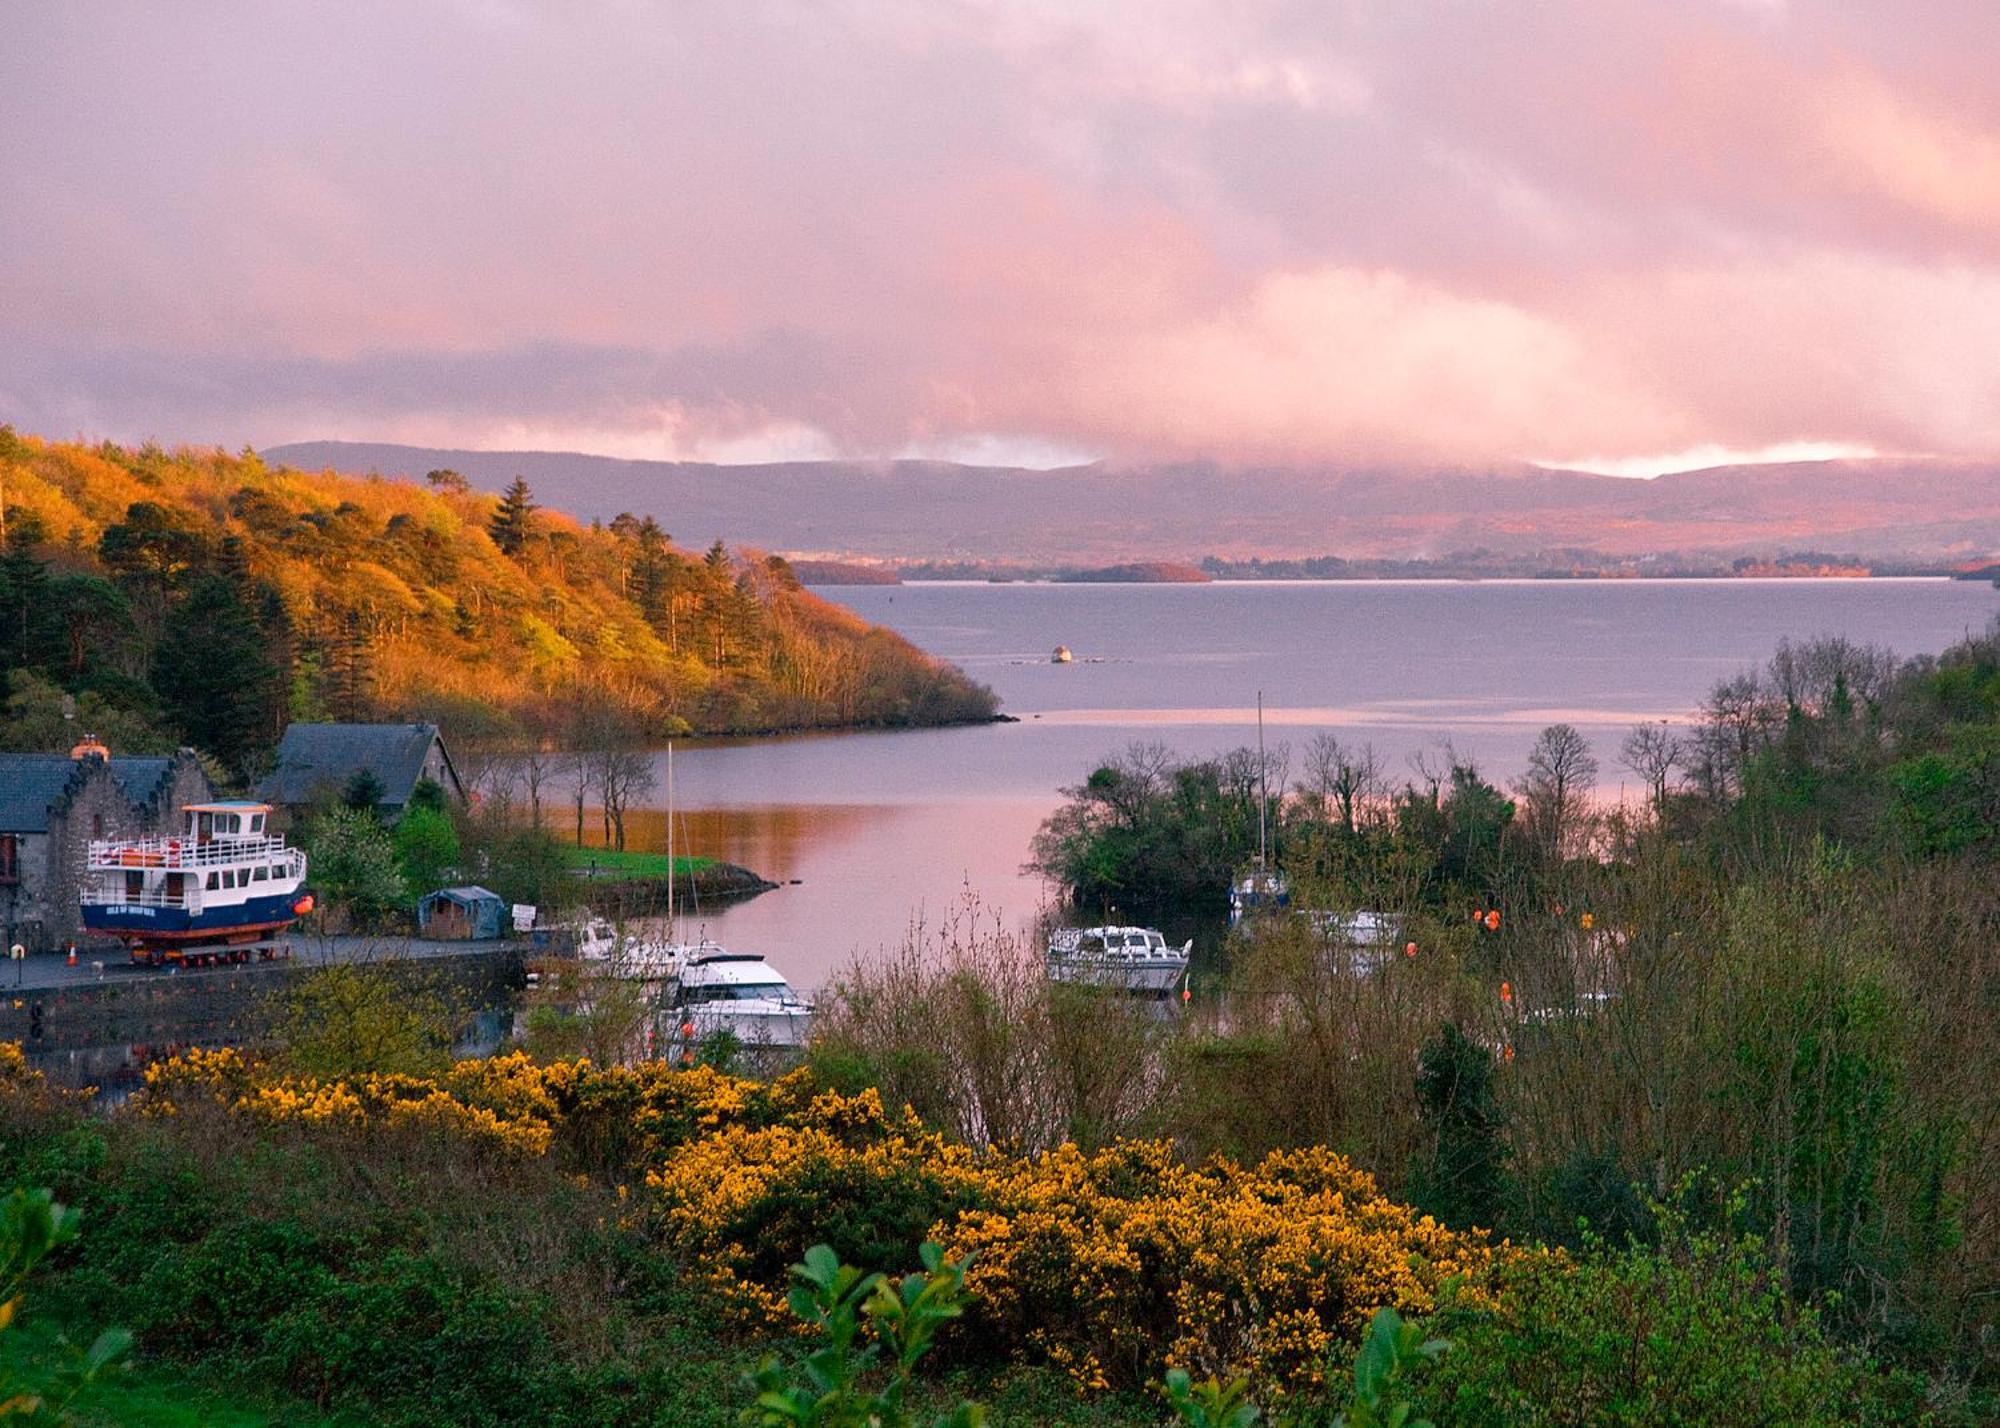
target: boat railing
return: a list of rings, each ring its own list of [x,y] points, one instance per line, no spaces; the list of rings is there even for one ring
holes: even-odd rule
[[[1163,943],[1140,946],[1125,944],[1109,946],[1087,944],[1082,938],[1057,938],[1052,941],[1049,950],[1051,956],[1066,960],[1112,963],[1169,961],[1185,960],[1189,949]]]
[[[218,868],[246,863],[281,861],[303,865],[302,853],[288,846],[282,836],[250,836],[206,840],[156,836],[134,839],[92,840],[88,846],[86,867],[93,870],[160,868],[175,870]]]
[[[134,890],[122,888],[86,890],[85,901],[111,906],[181,909],[197,913],[203,909],[202,890],[198,884],[188,884],[180,890],[171,892],[161,884]]]

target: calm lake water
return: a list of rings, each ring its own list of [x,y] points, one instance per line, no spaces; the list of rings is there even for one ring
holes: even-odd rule
[[[1939,651],[2000,613],[2000,597],[1990,585],[1936,580],[1229,583],[1184,586],[933,584],[820,590],[990,684],[1019,723],[934,731],[837,735],[679,746],[674,757],[680,848],[741,863],[790,886],[699,919],[709,937],[766,955],[803,990],[819,986],[856,956],[901,943],[915,918],[934,925],[969,894],[1009,925],[1026,925],[1048,894],[1022,867],[1035,827],[1097,760],[1136,741],[1156,741],[1193,755],[1255,742],[1257,693],[1263,692],[1267,742],[1291,744],[1295,771],[1304,743],[1320,729],[1372,743],[1397,777],[1409,756],[1446,739],[1494,778],[1514,777],[1541,726],[1567,720],[1591,738],[1615,793],[1617,745],[1634,721],[1685,716],[1717,680],[1764,661],[1780,638],[1835,634],[1909,654]],[[663,818],[635,821],[636,846],[663,846]],[[1057,643],[1074,650],[1075,664],[1049,662]]]

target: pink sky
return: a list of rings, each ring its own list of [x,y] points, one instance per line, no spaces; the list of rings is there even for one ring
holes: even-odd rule
[[[1551,461],[1650,471],[1670,452],[2000,452],[2000,11],[1988,0],[1604,0],[1053,3],[510,3],[28,5],[9,16],[0,73],[0,419],[43,434],[267,444],[322,436],[727,459],[924,454],[1000,460]]]

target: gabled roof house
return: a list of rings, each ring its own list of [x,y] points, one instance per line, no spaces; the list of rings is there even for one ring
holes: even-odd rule
[[[391,822],[402,815],[417,785],[426,778],[438,784],[449,797],[463,802],[466,794],[436,725],[427,723],[389,724],[345,723],[313,724],[290,724],[280,741],[274,770],[259,787],[260,797],[295,812],[342,796],[356,774],[371,774],[382,790],[376,807]]]

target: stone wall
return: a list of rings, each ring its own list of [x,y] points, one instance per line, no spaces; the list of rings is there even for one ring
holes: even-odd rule
[[[95,761],[65,808],[51,817],[46,856],[42,869],[43,910],[40,947],[58,946],[66,939],[79,936],[78,905],[89,842],[94,838],[134,837],[158,831],[149,811],[134,807],[108,766]]]

